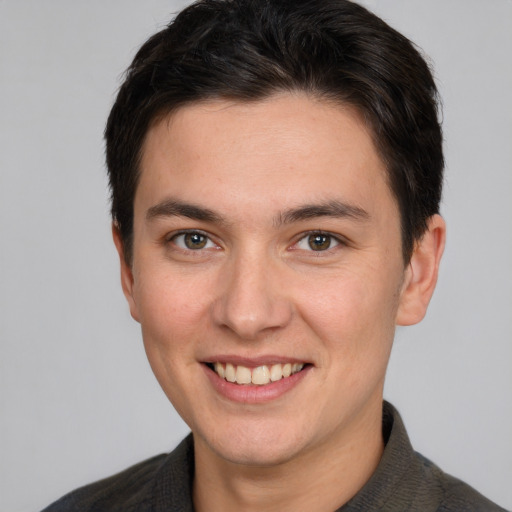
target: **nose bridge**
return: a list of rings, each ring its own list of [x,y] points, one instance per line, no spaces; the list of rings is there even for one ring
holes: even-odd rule
[[[267,249],[252,245],[234,252],[228,266],[225,270],[220,288],[221,294],[215,306],[214,315],[217,323],[227,327],[244,339],[255,339],[264,331],[268,331],[283,327],[288,323],[291,315],[291,306],[283,290],[279,285],[279,264]]]

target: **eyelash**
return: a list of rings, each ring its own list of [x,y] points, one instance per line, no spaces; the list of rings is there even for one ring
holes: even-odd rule
[[[212,239],[209,235],[199,230],[183,230],[168,237],[166,241],[172,243],[179,249],[183,251],[192,252],[199,252],[203,249],[210,249],[213,247],[208,247],[209,244],[215,246],[216,249],[218,246]],[[205,240],[205,245],[201,247],[191,248],[186,246],[185,237],[188,235],[192,236],[196,235],[201,238]],[[180,246],[176,241],[181,237],[183,237],[183,246]]]
[[[322,253],[329,253],[337,247],[340,246],[345,246],[346,242],[340,237],[329,232],[318,230],[313,230],[315,231],[310,231],[301,235],[299,239],[293,245],[291,250],[304,250],[307,252],[317,253],[315,254],[319,255]],[[329,239],[329,245],[327,248],[318,250],[313,249],[309,244],[310,240],[315,237],[324,237]],[[306,249],[302,249],[298,247],[301,242],[305,241],[307,242],[310,250]]]
[[[346,242],[340,237],[329,232],[318,230],[303,233],[292,246],[289,250],[301,250],[314,253],[318,255],[322,253],[329,253],[337,247],[346,245]],[[185,230],[174,234],[166,238],[166,242],[171,242],[180,250],[192,253],[195,252],[200,252],[205,249],[219,248],[218,244],[216,244],[208,234],[199,230]],[[187,235],[193,236],[196,235],[204,241],[204,245],[195,248],[187,247],[185,239]],[[316,250],[311,247],[310,243],[316,238],[324,237],[328,243],[327,247],[322,249]],[[310,249],[300,248],[299,244],[305,240]],[[183,237],[182,245],[176,242],[180,237]]]

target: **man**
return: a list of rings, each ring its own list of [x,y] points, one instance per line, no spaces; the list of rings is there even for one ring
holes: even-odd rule
[[[155,457],[110,478],[71,493],[46,510],[198,510],[313,510],[317,511],[426,510],[501,510],[468,486],[446,474],[412,450],[397,410],[383,402],[384,379],[396,325],[412,325],[422,320],[435,287],[445,236],[445,223],[439,215],[443,168],[442,139],[437,113],[437,90],[427,65],[409,41],[359,5],[345,1],[218,1],[203,1],[184,10],[168,27],[151,38],[138,52],[121,88],[106,127],[107,161],[112,192],[113,237],[120,256],[123,289],[133,317],[140,323],[150,364],[163,389],[193,433],[169,455]]]

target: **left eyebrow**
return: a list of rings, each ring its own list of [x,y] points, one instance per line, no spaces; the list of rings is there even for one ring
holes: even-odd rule
[[[367,220],[370,216],[368,212],[360,207],[336,200],[315,204],[308,204],[279,213],[275,220],[275,225],[289,224],[295,222],[321,217],[348,218],[356,220]]]

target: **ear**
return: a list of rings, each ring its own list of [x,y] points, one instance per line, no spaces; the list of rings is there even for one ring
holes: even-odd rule
[[[397,325],[412,325],[421,321],[425,315],[437,282],[440,261],[444,250],[446,235],[446,226],[442,217],[436,214],[428,219],[428,227],[422,238],[415,245],[411,259],[405,273],[396,320]]]
[[[129,305],[131,316],[138,322],[140,322],[136,302],[134,296],[134,280],[131,266],[126,261],[124,251],[124,244],[119,230],[115,223],[112,223],[112,232],[113,240],[119,256],[120,261],[121,279],[122,289]]]

